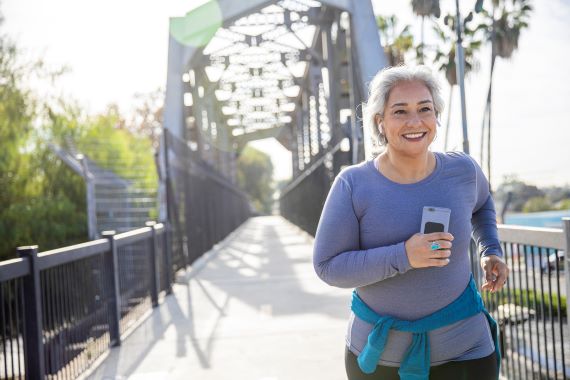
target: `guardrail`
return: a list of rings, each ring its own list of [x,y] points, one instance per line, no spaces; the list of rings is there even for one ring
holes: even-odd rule
[[[173,275],[171,259],[166,246],[166,229],[164,225],[148,222],[146,227],[120,234],[110,231],[104,233],[105,238],[63,248],[39,253],[37,246],[17,248],[20,258],[0,262],[0,379],[13,379],[76,378],[112,346],[116,346],[140,317],[158,304],[160,293],[170,293]]]
[[[335,177],[340,171],[342,166],[348,164],[349,152],[345,152],[341,151],[341,143],[338,143],[318,158],[306,169],[297,177],[290,182],[281,192],[279,201],[280,213],[281,215],[313,236],[315,235],[322,209],[328,193]]]
[[[186,141],[181,140],[165,129],[164,134],[164,147],[169,154],[164,155],[171,158],[166,160],[168,217],[172,231],[172,250],[173,264],[177,269],[186,267],[224,238],[250,217],[250,208],[249,197],[233,183],[215,168],[200,158],[197,152],[192,150]]]
[[[494,294],[482,292],[483,298],[487,308],[499,324],[501,331],[501,349],[503,353],[502,374],[509,379],[567,379],[570,373],[570,344],[569,340],[570,328],[568,323],[567,298],[570,293],[569,257],[567,253],[570,249],[570,218],[563,218],[564,229],[539,228],[505,225],[498,225],[499,237],[510,272],[507,283],[502,290]],[[479,264],[475,245],[472,241],[471,250],[472,269],[480,288],[483,277]]]

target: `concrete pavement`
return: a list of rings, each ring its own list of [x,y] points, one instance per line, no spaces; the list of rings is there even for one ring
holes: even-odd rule
[[[252,218],[196,262],[186,276],[180,277],[173,289],[173,295],[166,297],[158,308],[117,348],[112,349],[108,357],[88,378],[99,379],[159,380],[163,379],[234,380],[288,380],[315,379],[338,380],[346,379],[344,368],[344,337],[349,315],[350,289],[339,289],[328,286],[317,278],[312,265],[312,238],[279,216]]]

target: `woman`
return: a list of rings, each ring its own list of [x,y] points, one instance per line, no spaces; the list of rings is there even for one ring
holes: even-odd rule
[[[443,109],[443,101],[437,81],[428,68],[400,66],[386,69],[378,73],[371,83],[369,101],[364,106],[364,125],[372,130],[377,143],[385,145],[385,150],[375,158],[344,169],[336,178],[326,200],[315,238],[314,251],[314,267],[319,277],[329,285],[345,288],[354,288],[349,325],[346,337],[345,365],[349,380],[370,379],[497,379],[500,359],[496,342],[496,325],[484,308],[472,278],[468,250],[472,232],[480,248],[481,263],[486,279],[482,289],[494,292],[501,289],[506,281],[508,270],[503,260],[497,233],[494,205],[487,181],[479,166],[470,156],[460,152],[433,152],[428,149],[435,138],[439,115]],[[424,205],[451,209],[448,232],[419,233]]]

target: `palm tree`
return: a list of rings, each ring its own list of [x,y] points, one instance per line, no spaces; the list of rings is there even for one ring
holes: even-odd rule
[[[421,34],[421,41],[417,48],[418,63],[423,64],[424,56],[424,24],[425,18],[433,15],[437,18],[439,18],[441,12],[439,2],[439,0],[412,0],[411,4],[413,12],[418,16],[422,17]]]
[[[396,35],[397,24],[398,22],[396,15],[392,15],[385,17],[379,15],[377,18],[377,24],[382,36],[382,39],[384,43],[384,51],[388,59],[390,66],[395,66],[404,62],[404,54],[413,47],[413,36],[409,30],[411,25],[407,25]]]
[[[491,43],[491,57],[490,80],[481,132],[481,163],[483,165],[485,133],[485,125],[487,125],[487,169],[490,189],[491,187],[491,120],[492,90],[493,74],[496,57],[509,58],[518,47],[518,43],[521,31],[529,26],[528,21],[532,8],[530,4],[530,0],[491,0],[492,6],[491,10],[481,9],[480,13],[483,17],[483,22],[476,28],[484,31],[487,41]]]
[[[450,86],[447,121],[446,125],[444,145],[444,151],[447,151],[450,122],[450,118],[453,89],[457,82],[455,53],[456,55],[456,44],[455,25],[456,19],[451,15],[446,15],[443,20],[443,26],[435,22],[433,29],[435,33],[440,41],[436,46],[434,63],[437,67],[445,76]],[[465,64],[465,75],[477,69],[478,65],[475,56],[475,52],[480,48],[482,41],[476,37],[476,29],[469,29],[468,22],[473,18],[471,13],[464,19],[464,33],[463,40]]]

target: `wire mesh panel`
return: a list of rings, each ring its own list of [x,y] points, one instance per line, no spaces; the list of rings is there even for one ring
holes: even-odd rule
[[[168,212],[172,227],[172,254],[174,270],[182,269],[190,264],[224,238],[248,218],[250,214],[249,201],[248,197],[229,180],[223,176],[212,166],[198,157],[197,153],[190,148],[187,143],[172,135],[169,131],[165,130],[166,144],[174,159],[169,159],[169,186]]]
[[[118,247],[118,260],[120,303],[121,307],[120,332],[122,336],[145,312],[151,308],[150,291],[150,257],[152,240],[148,238],[146,239],[129,243],[123,246]]]
[[[0,283],[0,379],[25,379],[24,346],[23,339],[24,333],[24,329],[22,321],[22,317],[24,313],[23,300],[23,289],[21,277]]]
[[[348,156],[345,152],[340,151],[340,143],[328,154],[324,156],[290,183],[284,190],[280,198],[280,214],[313,236],[316,232],[320,217],[327,195],[335,176],[340,170],[342,166],[348,163]]]
[[[79,141],[79,146],[70,138],[66,138],[62,149],[58,149],[58,155],[75,170],[80,170],[87,181],[88,211],[91,225],[90,230],[91,239],[98,237],[102,231],[111,230],[122,232],[144,226],[146,221],[155,219],[157,214],[157,190],[158,182],[153,153],[147,150],[133,147],[126,154],[117,146],[115,141],[104,138],[100,139],[93,137]],[[143,144],[147,142],[140,140]]]
[[[84,371],[101,355],[108,349],[109,341],[109,319],[106,298],[108,294],[107,287],[103,276],[104,270],[102,255],[96,255],[41,271],[40,276],[42,294],[42,311],[44,354],[46,369],[46,379],[75,378]]]
[[[501,346],[503,354],[502,373],[508,379],[567,379],[570,372],[568,330],[563,263],[563,255],[560,250],[532,245],[508,242],[501,242],[505,260],[509,268],[508,281],[501,291],[494,293],[482,292],[485,305],[499,324],[501,332]],[[481,276],[482,272],[478,267],[476,250],[472,249],[472,262],[474,273]],[[479,277],[479,284],[485,279]]]

